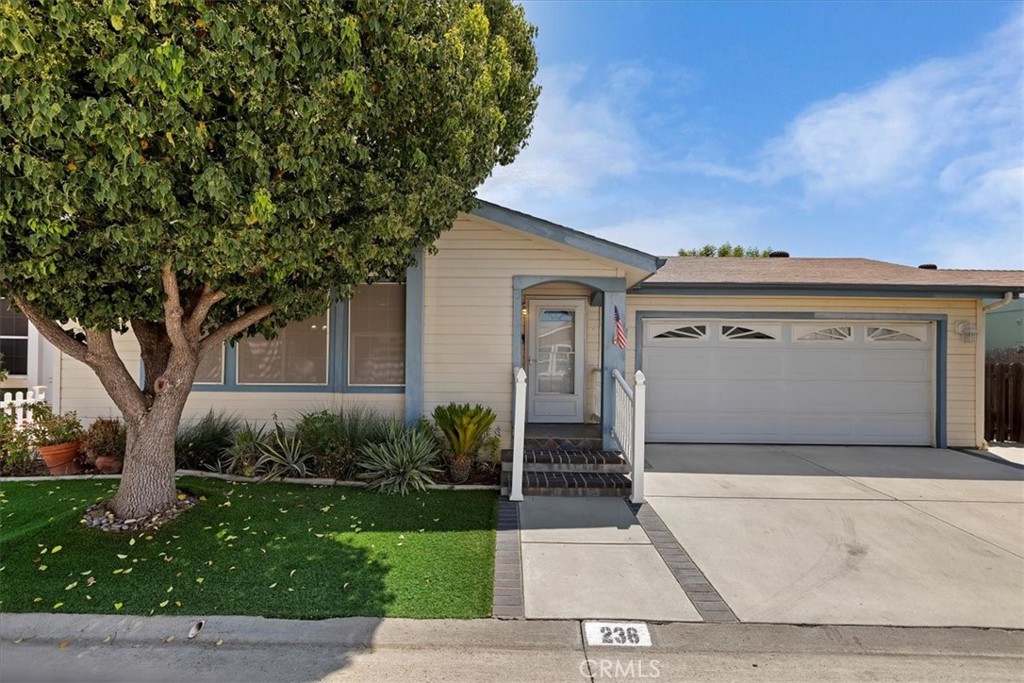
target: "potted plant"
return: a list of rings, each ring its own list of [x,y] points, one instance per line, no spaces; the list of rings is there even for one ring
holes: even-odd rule
[[[119,419],[101,418],[94,421],[86,431],[81,442],[81,446],[88,462],[101,472],[107,474],[115,474],[121,470],[126,448],[126,427]]]
[[[75,412],[59,415],[55,414],[49,406],[40,405],[33,408],[33,420],[25,429],[29,440],[43,459],[52,475],[74,474],[83,471],[77,458],[79,451],[79,440],[82,435],[82,426]]]
[[[469,479],[478,450],[487,440],[496,417],[494,411],[482,405],[457,404],[454,403],[437,407],[433,413],[434,422],[443,435],[449,451],[448,468],[452,483],[463,483]]]

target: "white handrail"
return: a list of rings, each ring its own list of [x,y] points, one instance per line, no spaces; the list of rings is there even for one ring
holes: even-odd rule
[[[510,491],[510,501],[517,502],[523,501],[523,482],[527,388],[527,375],[523,368],[517,367],[512,369],[515,384],[514,397],[514,416],[512,437],[513,447],[512,473]]]
[[[645,377],[641,371],[636,371],[634,388],[630,388],[619,369],[613,369],[612,374],[615,386],[615,412],[612,433],[630,466],[632,489],[630,498],[633,503],[642,503],[644,499],[645,424],[646,382]]]
[[[5,392],[0,403],[0,411],[8,415],[13,415],[15,419],[15,428],[20,430],[32,423],[34,418],[31,406],[45,402],[45,386],[34,386],[32,390],[24,392],[19,391],[14,393]]]

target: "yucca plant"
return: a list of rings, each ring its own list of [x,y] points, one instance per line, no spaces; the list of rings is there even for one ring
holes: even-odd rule
[[[487,440],[496,417],[493,410],[480,404],[474,405],[453,403],[436,407],[433,413],[434,422],[443,435],[451,452],[448,464],[451,478],[454,483],[461,483],[469,478],[475,458],[480,448]]]
[[[254,467],[256,471],[266,471],[265,479],[278,478],[283,476],[306,477],[309,473],[309,465],[313,456],[304,451],[301,440],[295,436],[288,434],[286,429],[280,425],[276,425],[273,433],[270,438],[258,442],[258,448],[262,454]]]
[[[359,476],[368,482],[369,488],[390,494],[405,495],[411,491],[421,491],[434,482],[431,475],[440,471],[436,466],[439,455],[437,444],[431,435],[420,429],[407,427],[393,421],[386,430],[387,435],[381,443],[367,444],[362,448],[363,460],[359,465],[363,471]]]
[[[212,470],[230,474],[248,476],[255,476],[257,472],[257,464],[264,453],[260,447],[266,440],[266,426],[247,423],[235,434],[232,443],[222,451],[222,456],[215,466],[207,466]]]

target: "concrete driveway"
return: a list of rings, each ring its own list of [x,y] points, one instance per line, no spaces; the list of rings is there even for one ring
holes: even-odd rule
[[[1024,628],[1024,468],[960,452],[925,448],[712,445],[648,445],[647,501],[741,622],[751,622]]]

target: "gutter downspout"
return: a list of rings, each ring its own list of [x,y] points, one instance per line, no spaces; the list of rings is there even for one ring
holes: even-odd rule
[[[989,312],[1005,306],[1012,302],[1015,294],[1011,291],[1006,291],[1001,300],[983,306],[982,311],[984,315]]]

